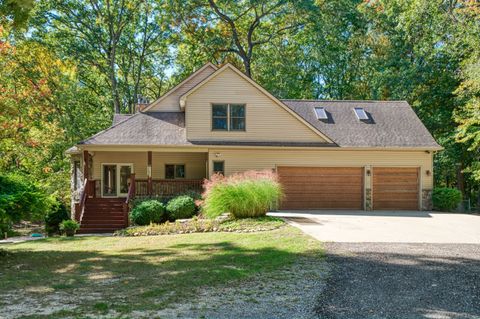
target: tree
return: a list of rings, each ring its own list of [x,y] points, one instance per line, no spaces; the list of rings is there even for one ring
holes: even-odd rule
[[[302,19],[309,10],[312,15],[316,8],[311,1],[306,0],[300,1],[278,0],[273,1],[255,0],[237,2],[208,0],[208,4],[201,0],[191,3],[187,2],[179,7],[178,11],[184,15],[180,20],[187,24],[195,21],[205,28],[213,27],[218,32],[212,34],[215,38],[208,41],[215,46],[215,54],[223,55],[232,53],[239,58],[248,77],[252,77],[252,66],[256,50],[260,47],[269,43],[274,39],[298,32],[308,21]]]
[[[157,98],[162,91],[164,74],[169,62],[169,52],[166,40],[170,32],[168,26],[168,18],[162,2],[131,0],[93,0],[86,2],[79,0],[52,0],[47,2],[43,9],[43,19],[37,19],[43,23],[41,32],[34,33],[36,37],[49,43],[51,47],[57,51],[60,56],[77,59],[81,68],[80,75],[85,84],[96,90],[96,86],[100,84],[102,89],[108,90],[114,112],[132,112],[138,95],[148,95],[152,98]],[[92,69],[99,72],[105,79],[101,83],[93,82],[89,76]],[[48,33],[43,32],[45,27],[50,28]]]

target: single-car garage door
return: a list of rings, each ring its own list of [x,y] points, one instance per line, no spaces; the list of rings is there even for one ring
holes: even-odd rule
[[[415,210],[419,209],[419,168],[399,168],[373,167],[373,210]]]
[[[277,171],[285,196],[280,205],[280,209],[352,209],[359,210],[363,209],[363,168],[359,167],[277,167]]]

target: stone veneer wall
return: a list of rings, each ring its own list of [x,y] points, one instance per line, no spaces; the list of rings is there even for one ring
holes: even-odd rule
[[[365,206],[365,210],[368,211],[369,211],[373,210],[372,201],[372,192],[371,188],[366,188],[365,196],[366,196]]]
[[[427,211],[432,210],[433,206],[432,197],[432,190],[430,189],[423,189],[422,192],[422,210]]]

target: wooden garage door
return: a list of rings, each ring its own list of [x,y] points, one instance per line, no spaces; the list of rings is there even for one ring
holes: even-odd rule
[[[280,206],[281,209],[363,209],[363,168],[349,168],[341,167],[337,168],[329,167],[277,167],[280,183],[282,184],[285,196]]]
[[[419,201],[419,168],[385,168],[373,167],[373,209],[378,210],[388,210],[392,209],[397,210],[417,210]]]

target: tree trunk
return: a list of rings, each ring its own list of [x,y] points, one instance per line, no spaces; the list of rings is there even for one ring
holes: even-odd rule
[[[464,197],[465,197],[465,180],[463,170],[463,163],[461,162],[457,167],[457,187],[461,192]]]

